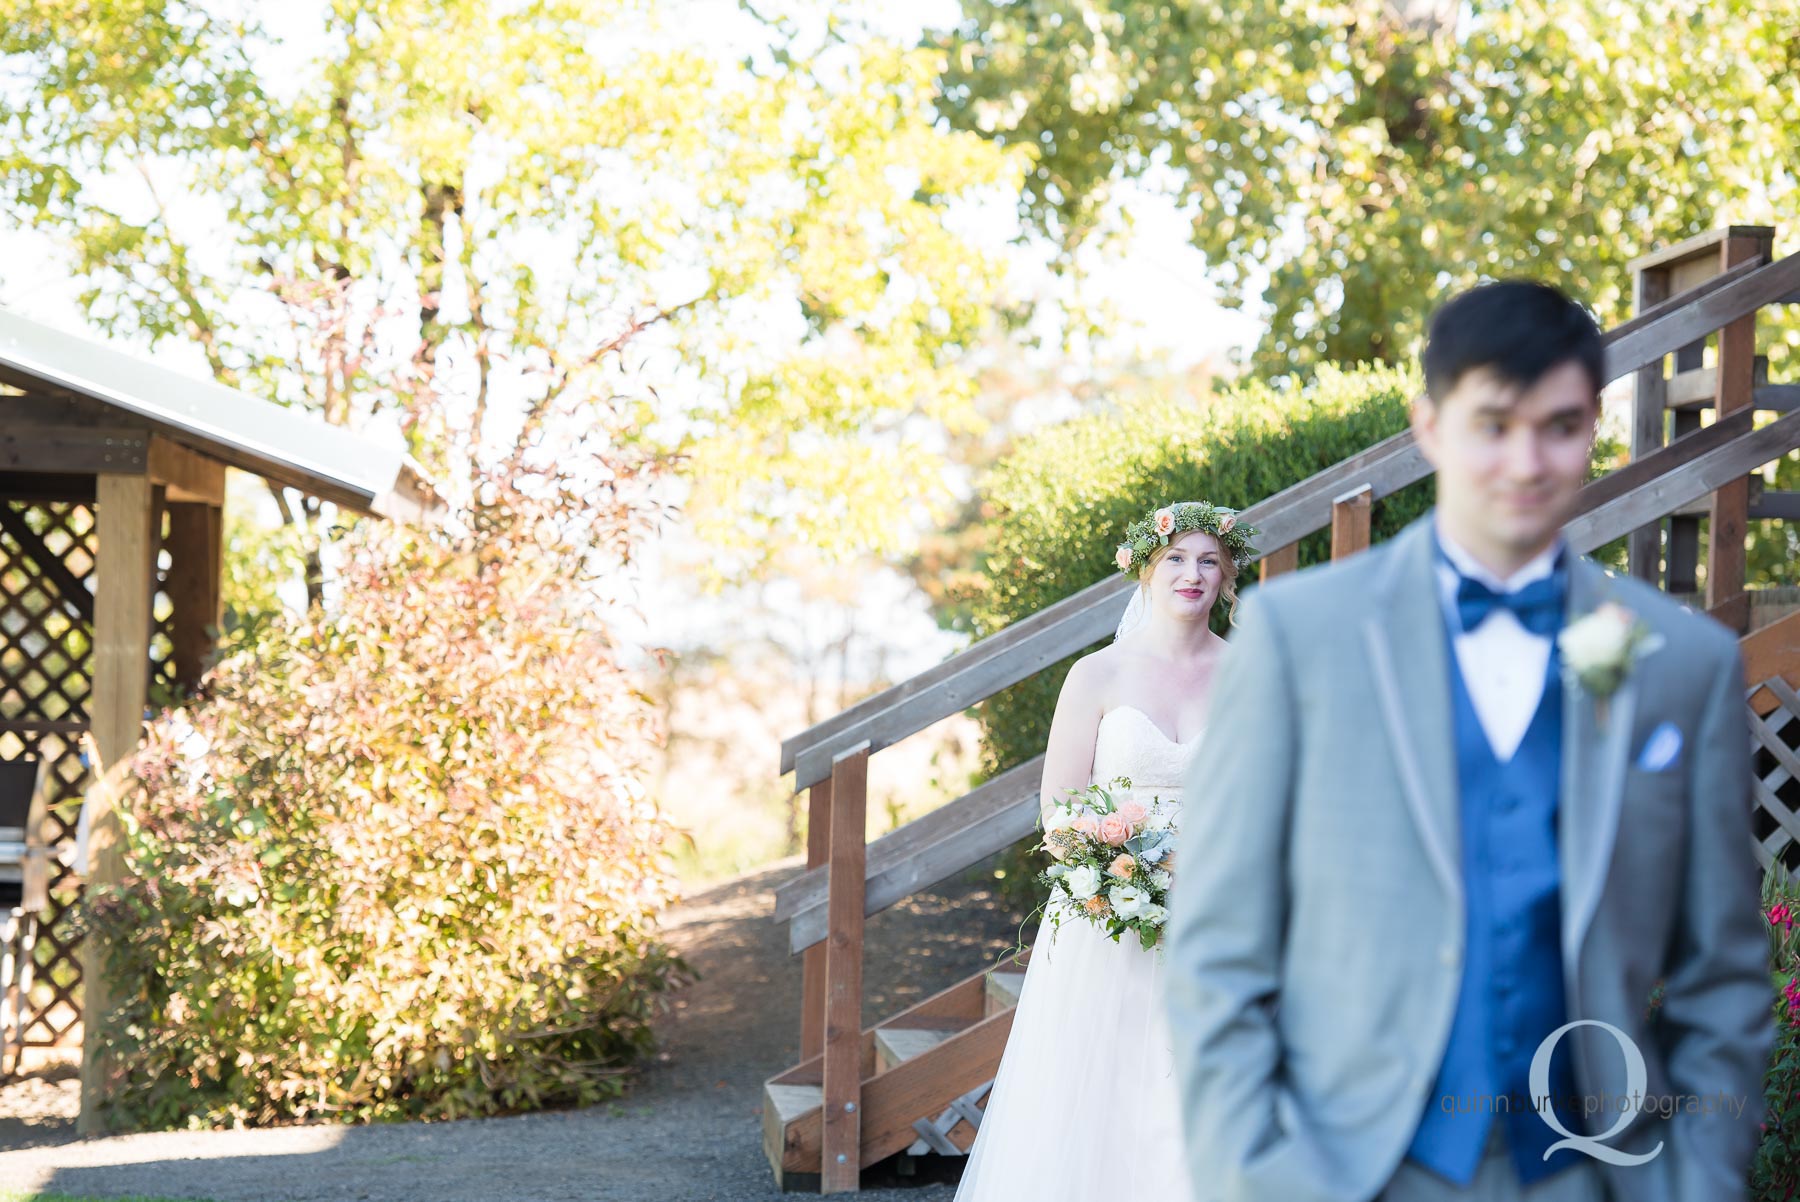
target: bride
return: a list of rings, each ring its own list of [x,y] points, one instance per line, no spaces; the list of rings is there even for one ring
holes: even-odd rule
[[[1143,949],[1131,934],[1118,943],[1077,915],[1060,888],[1053,893],[1027,972],[1002,1063],[956,1196],[957,1202],[1058,1202],[1110,1197],[1186,1200],[1190,1187],[1182,1157],[1177,1089],[1159,999],[1162,951]],[[1071,790],[1128,776],[1137,801],[1179,805],[1186,765],[1205,722],[1214,671],[1225,642],[1208,628],[1216,601],[1235,607],[1235,580],[1251,556],[1249,527],[1239,526],[1235,512],[1200,501],[1157,509],[1129,527],[1116,562],[1140,582],[1111,645],[1076,662],[1062,686],[1046,747],[1040,804],[1042,814]]]

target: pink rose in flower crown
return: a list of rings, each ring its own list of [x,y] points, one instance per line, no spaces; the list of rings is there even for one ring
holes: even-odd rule
[[[1142,804],[1135,801],[1127,801],[1118,807],[1117,811],[1118,815],[1125,819],[1134,832],[1140,829],[1148,816],[1148,811]]]
[[[1099,823],[1098,836],[1102,842],[1114,847],[1121,846],[1131,837],[1131,827],[1121,814],[1116,812],[1102,817]]]
[[[1100,821],[1092,815],[1085,814],[1075,818],[1071,825],[1072,829],[1089,838],[1099,838]]]
[[[1155,531],[1160,536],[1168,536],[1173,532],[1175,525],[1175,516],[1172,509],[1164,508],[1156,511],[1154,515]]]
[[[1220,535],[1226,534],[1235,526],[1237,519],[1237,514],[1233,513],[1224,516],[1219,523],[1219,531]]]
[[[1120,570],[1126,570],[1130,568],[1133,554],[1132,549],[1128,544],[1121,544],[1117,549],[1115,561]]]
[[[1109,875],[1121,879],[1129,879],[1134,873],[1136,866],[1136,860],[1128,854],[1120,854],[1108,867]]]

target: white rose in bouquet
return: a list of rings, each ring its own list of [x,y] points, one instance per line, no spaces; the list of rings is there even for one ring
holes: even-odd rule
[[[1136,917],[1149,899],[1144,890],[1136,886],[1120,885],[1109,889],[1108,900],[1116,914],[1122,918]]]
[[[1059,804],[1051,807],[1044,825],[1046,835],[1055,831],[1067,829],[1073,826],[1075,819],[1074,811],[1066,805]]]
[[[1084,865],[1070,872],[1064,880],[1066,889],[1071,897],[1078,901],[1084,901],[1094,896],[1100,887],[1101,879],[1099,870],[1091,865]]]
[[[1150,874],[1149,879],[1152,886],[1157,890],[1166,891],[1172,883],[1172,875],[1165,870],[1157,869]]]

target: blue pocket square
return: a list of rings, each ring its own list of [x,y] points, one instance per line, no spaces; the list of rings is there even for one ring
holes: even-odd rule
[[[1683,737],[1678,727],[1673,722],[1665,721],[1654,728],[1643,745],[1637,758],[1636,765],[1641,770],[1652,772],[1661,772],[1675,767],[1679,761],[1683,745]]]

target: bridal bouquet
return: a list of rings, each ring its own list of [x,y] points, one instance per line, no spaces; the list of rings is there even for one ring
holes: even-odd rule
[[[1116,943],[1131,930],[1145,950],[1157,946],[1168,914],[1166,907],[1176,840],[1172,811],[1153,800],[1148,806],[1128,797],[1131,781],[1120,777],[1103,786],[1097,784],[1073,792],[1046,815],[1044,837],[1039,847],[1056,861],[1037,878],[1044,887],[1060,887],[1072,902],[1074,912],[1102,928]],[[1052,906],[1048,914],[1057,925],[1070,907]],[[1125,801],[1116,800],[1115,792],[1128,794]]]

